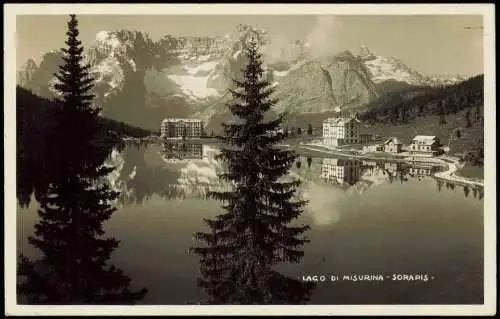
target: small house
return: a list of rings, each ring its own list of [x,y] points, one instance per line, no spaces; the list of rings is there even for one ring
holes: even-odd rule
[[[384,149],[384,151],[388,153],[395,154],[400,153],[402,150],[402,143],[396,138],[394,137],[387,140],[383,143]]]
[[[384,148],[382,144],[374,144],[370,145],[367,145],[363,146],[363,152],[374,152],[383,151]]]
[[[439,155],[443,152],[440,148],[441,144],[439,140],[436,136],[427,136],[419,135],[414,138],[410,144],[409,149],[410,155],[415,156],[421,156],[430,157]]]

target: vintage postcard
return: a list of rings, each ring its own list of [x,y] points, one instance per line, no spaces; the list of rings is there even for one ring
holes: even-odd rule
[[[4,17],[5,169],[5,285],[6,315],[126,315],[228,314],[233,315],[491,315],[496,313],[496,185],[494,5],[449,5],[189,4],[7,4]]]

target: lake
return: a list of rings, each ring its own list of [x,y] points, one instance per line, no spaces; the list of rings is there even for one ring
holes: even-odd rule
[[[290,176],[300,178],[302,182],[298,194],[309,202],[298,222],[309,224],[312,228],[307,234],[311,242],[304,246],[305,256],[301,264],[281,266],[280,272],[295,278],[318,279],[324,274],[326,281],[318,282],[309,304],[483,304],[483,209],[482,190],[474,190],[435,181],[430,174],[440,168],[368,161],[351,161],[343,159],[299,157],[291,169]],[[128,145],[122,150],[113,152],[108,160],[117,168],[109,178],[113,186],[121,192],[117,205],[118,209],[105,227],[107,234],[120,239],[120,247],[113,253],[112,262],[132,279],[132,286],[145,287],[150,291],[139,304],[184,304],[199,301],[206,296],[195,284],[198,273],[198,256],[188,254],[188,248],[193,245],[192,236],[194,232],[206,230],[201,218],[212,217],[221,212],[220,203],[204,198],[207,191],[223,187],[216,176],[222,168],[215,159],[216,149],[208,145],[188,143],[184,145]],[[34,224],[38,221],[37,204],[33,200],[27,208],[19,207],[17,217],[17,252],[36,257],[38,252],[28,244],[27,237],[32,235]],[[352,280],[355,276],[369,275],[371,280]],[[331,275],[338,276],[339,280],[331,281]]]

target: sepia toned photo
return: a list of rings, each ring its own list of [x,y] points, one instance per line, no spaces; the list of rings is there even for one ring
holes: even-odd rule
[[[396,314],[495,314],[495,241],[496,208],[494,36],[493,5],[423,7],[403,5],[372,11],[362,5],[273,5],[183,5],[108,5],[50,5],[44,6],[11,4],[5,32],[5,173],[6,179],[5,242],[7,314],[118,314],[107,306],[120,306],[119,314],[166,314],[184,311],[194,314]]]

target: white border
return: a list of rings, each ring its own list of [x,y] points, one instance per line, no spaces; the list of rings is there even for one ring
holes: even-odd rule
[[[492,315],[496,313],[496,245],[496,182],[496,149],[495,114],[496,110],[494,45],[495,41],[495,20],[493,4],[420,4],[416,5],[376,4],[124,4],[5,4],[4,9],[4,106],[5,212],[5,314],[10,315],[184,315],[288,315],[410,315]],[[483,15],[484,21],[485,127],[485,146],[484,241],[484,293],[485,305],[389,305],[351,305],[347,306],[333,305],[275,306],[22,306],[16,304],[15,272],[16,262],[16,177],[15,172],[16,152],[15,95],[16,61],[15,46],[16,15],[25,14],[35,15],[64,14],[71,14],[180,15],[207,15],[211,14],[244,15],[323,15],[327,14],[344,15],[451,15],[459,14],[468,15]]]

